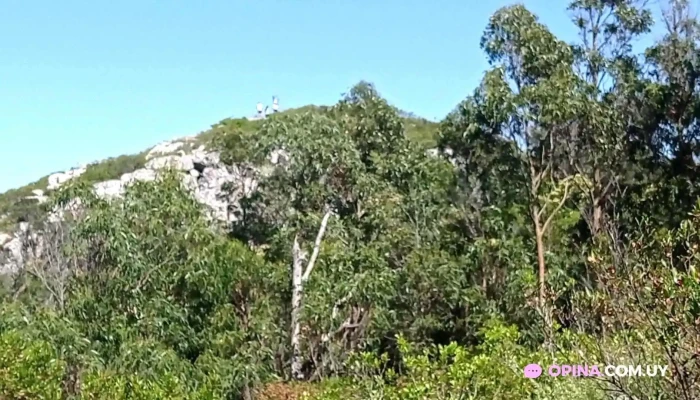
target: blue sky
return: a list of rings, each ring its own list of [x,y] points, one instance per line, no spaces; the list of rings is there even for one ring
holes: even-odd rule
[[[430,119],[440,119],[474,89],[488,65],[478,43],[490,15],[497,9],[514,2],[499,0],[371,0],[195,0],[48,1],[0,0],[0,191],[26,184],[50,173],[108,157],[138,152],[163,140],[195,134],[226,117],[251,115],[258,101],[269,103],[272,95],[278,95],[283,108],[314,104],[334,104],[350,86],[362,79],[372,82],[392,104]],[[532,0],[523,2],[562,39],[573,40],[576,36],[565,10],[566,1]]]

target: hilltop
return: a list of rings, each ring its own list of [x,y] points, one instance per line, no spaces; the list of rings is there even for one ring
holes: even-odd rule
[[[170,140],[156,145],[137,154],[121,155],[92,163],[80,169],[78,180],[91,185],[117,179],[124,175],[145,167],[149,159],[149,154],[153,157],[157,155],[164,156],[175,154],[189,154],[195,149],[210,148],[217,139],[235,130],[245,134],[254,134],[265,121],[246,118],[227,118],[212,125],[209,129],[192,136]],[[40,206],[40,202],[49,191],[50,185],[49,179],[51,175],[47,175],[34,182],[18,188],[12,189],[0,194],[0,232],[11,230],[19,222],[35,222],[43,217],[44,211]],[[407,138],[425,148],[435,147],[436,142],[436,134],[438,123],[404,112],[399,111],[402,117]],[[309,105],[280,111],[277,115],[299,115],[305,113],[321,113],[329,107],[323,106]]]

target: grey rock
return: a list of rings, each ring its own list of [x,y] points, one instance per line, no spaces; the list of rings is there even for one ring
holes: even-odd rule
[[[12,235],[8,234],[9,233],[0,232],[0,247],[1,247],[12,239]]]
[[[2,258],[4,262],[0,262],[0,274],[14,274],[23,266],[23,253],[22,255],[23,242],[19,236],[13,236],[10,240],[3,244],[0,249],[0,253],[2,253]]]
[[[95,195],[101,198],[106,199],[110,199],[118,197],[122,195],[124,191],[124,187],[121,180],[110,180],[108,181],[100,182],[93,185],[95,191]]]
[[[289,155],[283,150],[277,150],[271,153],[266,164],[257,167],[229,166],[222,163],[219,152],[208,152],[201,146],[187,156],[169,155],[151,158],[144,168],[127,173],[117,179],[96,183],[93,187],[96,195],[101,198],[111,200],[123,196],[126,187],[137,181],[154,181],[162,170],[168,168],[178,170],[184,187],[191,192],[194,198],[208,209],[210,218],[215,221],[230,222],[235,220],[234,210],[238,210],[240,200],[257,190],[259,179],[264,177],[265,170],[270,174],[274,169],[290,163]],[[0,233],[0,272],[14,272],[24,264],[21,257],[22,243],[20,236],[15,236],[11,233]],[[48,222],[58,222],[64,220],[67,215],[78,215],[82,210],[82,202],[77,197],[64,206],[53,209],[48,216]],[[78,170],[76,172],[56,174],[52,181],[55,188],[69,180],[83,173]],[[154,147],[150,153],[155,154],[161,151],[177,151],[181,146],[181,142],[171,142]],[[224,191],[223,186],[231,184],[232,191]],[[44,192],[35,191],[34,196],[44,195]]]
[[[167,141],[159,144],[155,146],[147,153],[146,158],[148,160],[162,155],[167,154],[173,153],[180,149],[184,144],[184,143],[176,141]]]
[[[152,170],[169,169],[167,168],[183,171],[188,171],[195,168],[194,167],[193,157],[188,155],[184,156],[178,156],[170,155],[172,156],[167,156],[155,158],[151,160],[146,163],[145,167]]]
[[[57,189],[65,183],[81,175],[86,171],[87,167],[82,165],[81,167],[72,169],[67,171],[53,174],[48,177],[48,183],[47,190],[53,190]]]
[[[152,181],[156,179],[156,173],[154,170],[145,168],[143,169],[139,169],[134,171],[130,173],[124,174],[120,179],[120,180],[124,186],[128,185],[134,182],[141,181]]]

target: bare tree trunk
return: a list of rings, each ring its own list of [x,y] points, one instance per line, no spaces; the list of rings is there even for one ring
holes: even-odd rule
[[[295,235],[292,253],[293,253],[293,260],[292,299],[292,312],[291,316],[292,332],[291,336],[292,356],[292,362],[291,367],[293,379],[303,379],[300,343],[300,318],[303,287],[302,280],[303,268],[301,255],[301,251],[297,236]]]
[[[547,224],[543,225],[540,220],[539,206],[533,206],[533,219],[534,223],[536,244],[538,268],[539,286],[538,310],[543,319],[544,346],[551,351],[552,341],[552,320],[551,309],[546,302],[546,276],[545,251],[545,245],[544,241],[545,229]]]
[[[250,384],[246,381],[242,391],[242,395],[244,400],[253,400],[253,397],[252,392],[250,386]]]
[[[301,341],[301,327],[300,320],[303,298],[304,283],[308,280],[312,271],[320,251],[320,247],[326,228],[329,219],[331,215],[331,211],[326,211],[321,223],[314,245],[313,251],[305,270],[303,268],[303,257],[297,234],[295,235],[292,252],[293,267],[292,274],[292,308],[291,317],[292,331],[291,336],[292,358],[291,368],[293,379],[300,380],[304,378],[302,368]]]
[[[593,206],[593,220],[591,228],[591,233],[593,237],[597,236],[601,232],[602,228],[602,223],[603,211],[602,206],[598,200]]]
[[[542,307],[544,305],[545,295],[545,280],[546,268],[544,252],[544,233],[541,225],[539,207],[535,205],[532,210],[535,233],[538,266],[539,286],[539,302]]]
[[[603,187],[601,168],[596,167],[594,173],[593,187],[592,189],[593,193],[592,198],[592,221],[590,229],[593,237],[597,236],[602,231],[603,217],[603,206],[605,193],[608,189]]]

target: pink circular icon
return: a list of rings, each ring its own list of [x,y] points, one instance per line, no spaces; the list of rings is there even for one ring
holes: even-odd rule
[[[539,377],[542,373],[542,368],[537,364],[530,364],[524,367],[524,376],[527,378],[533,379]]]

